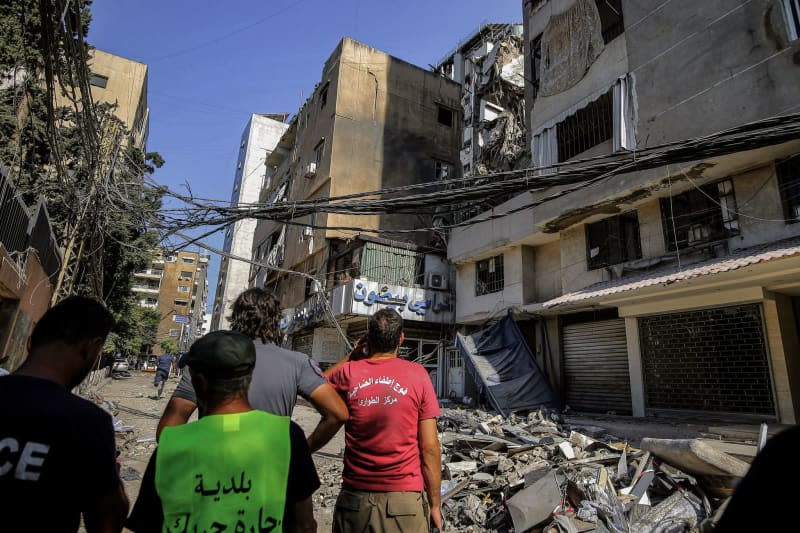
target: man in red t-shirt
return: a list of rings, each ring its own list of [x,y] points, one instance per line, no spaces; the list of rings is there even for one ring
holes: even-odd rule
[[[355,354],[362,349],[361,343],[351,356],[328,371],[327,378],[347,404],[350,416],[345,426],[345,447],[343,487],[336,504],[333,528],[334,533],[373,531],[395,532],[427,531],[429,525],[442,530],[440,486],[441,482],[441,458],[436,422],[440,410],[429,375],[421,365],[397,358],[398,350],[404,339],[402,318],[396,311],[385,309],[370,317],[366,342],[370,353],[367,358],[356,360]]]

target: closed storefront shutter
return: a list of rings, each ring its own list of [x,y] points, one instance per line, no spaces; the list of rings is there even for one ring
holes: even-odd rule
[[[646,407],[651,410],[676,410],[775,416],[770,372],[760,304],[742,305],[643,317],[639,319]]]
[[[623,318],[567,325],[562,330],[566,403],[573,409],[578,411],[601,412],[613,411],[620,414],[631,414],[631,399],[625,323]]]

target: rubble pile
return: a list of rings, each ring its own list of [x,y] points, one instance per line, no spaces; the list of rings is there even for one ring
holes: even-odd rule
[[[747,463],[700,440],[643,439],[638,449],[598,427],[569,427],[556,412],[543,409],[524,416],[511,415],[507,418],[483,411],[444,409],[439,422],[443,460],[442,507],[448,531],[467,532],[490,531],[541,531],[547,533],[566,532],[639,533],[707,531],[718,518],[736,482],[748,469]]]

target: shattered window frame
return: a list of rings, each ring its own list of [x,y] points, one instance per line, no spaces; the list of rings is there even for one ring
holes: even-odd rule
[[[601,30],[604,44],[608,44],[624,32],[624,19],[621,0],[597,0],[596,3],[601,22]]]
[[[595,270],[643,258],[642,254],[638,214],[636,209],[628,212],[585,225],[587,256],[587,270]]]
[[[437,104],[437,120],[438,124],[450,128],[454,127],[455,122],[455,111],[452,109],[440,104]]]
[[[317,166],[318,170],[320,167],[324,153],[325,143],[325,139],[324,137],[315,145],[314,149],[314,162]]]
[[[566,161],[603,143],[614,139],[614,109],[613,86],[608,91],[557,124],[556,129],[558,160],[560,162]]]
[[[531,67],[531,79],[532,97],[535,99],[539,91],[540,84],[541,64],[542,59],[541,52],[541,47],[542,33],[532,39],[530,43]]]
[[[706,245],[732,237],[740,234],[734,187],[731,177],[715,182],[692,188],[680,194],[660,199],[662,224],[666,247],[669,252]]]
[[[454,175],[455,169],[453,164],[443,160],[434,159],[434,179],[438,181],[453,179],[455,177]]]
[[[504,288],[504,274],[503,253],[495,256],[476,262],[475,267],[475,296],[481,296],[502,291]]]
[[[326,82],[320,90],[319,96],[320,102],[320,109],[324,109],[327,103],[328,91],[330,83]]]
[[[775,168],[784,215],[785,221],[788,225],[800,222],[800,154],[796,154],[788,158],[780,160],[775,162]]]
[[[782,1],[786,18],[788,36],[790,41],[794,41],[800,38],[800,0],[784,0]]]

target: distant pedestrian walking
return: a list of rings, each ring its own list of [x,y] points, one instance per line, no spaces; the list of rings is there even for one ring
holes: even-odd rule
[[[386,532],[428,532],[429,526],[442,529],[440,502],[441,460],[436,420],[440,410],[429,374],[421,365],[397,358],[398,350],[404,339],[402,318],[396,311],[385,309],[370,317],[366,342],[369,354],[354,353],[351,360],[335,365],[327,374],[331,383],[346,402],[350,413],[345,429],[345,452],[342,490],[336,502],[333,531],[339,533]],[[361,341],[353,352],[363,352],[364,345]]]
[[[82,382],[96,363],[113,322],[111,315],[100,302],[74,295],[48,310],[34,328],[29,341],[27,359],[13,374],[0,378],[0,500],[2,508],[0,515],[0,530],[12,532],[76,532],[82,516],[87,533],[121,531],[128,509],[128,501],[117,471],[115,440],[110,416],[96,405],[71,393],[72,389]]]
[[[158,355],[156,371],[154,378],[154,386],[158,388],[157,395],[158,399],[162,396],[165,384],[166,384],[176,359],[170,354]]]
[[[256,352],[252,340],[243,334],[229,331],[216,331],[206,335],[192,345],[185,359],[192,369],[192,380],[199,403],[205,407],[205,415],[196,422],[164,428],[158,448],[151,458],[144,475],[140,492],[127,526],[136,533],[165,531],[185,532],[204,531],[295,531],[316,532],[311,496],[320,484],[302,430],[286,416],[279,416],[252,409],[246,397],[256,360]]]

